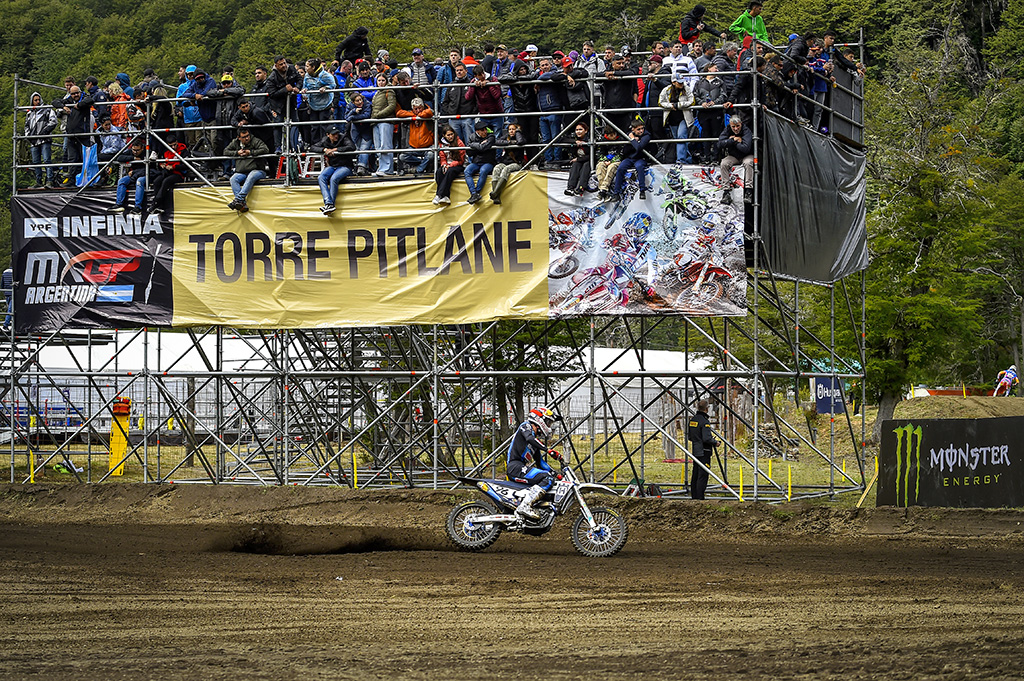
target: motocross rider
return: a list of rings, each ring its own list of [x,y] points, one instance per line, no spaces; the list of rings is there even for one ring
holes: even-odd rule
[[[516,514],[536,521],[541,516],[533,509],[533,505],[550,488],[554,480],[553,470],[545,460],[546,444],[537,437],[542,435],[546,440],[551,433],[554,414],[549,408],[532,409],[525,420],[518,428],[509,447],[506,473],[509,480],[514,481],[532,483],[516,510]]]
[[[1007,370],[1000,372],[997,377],[997,386],[992,396],[999,396],[1005,387],[1005,395],[1009,396],[1014,386],[1019,383],[1018,375],[1015,364],[1010,366]]]

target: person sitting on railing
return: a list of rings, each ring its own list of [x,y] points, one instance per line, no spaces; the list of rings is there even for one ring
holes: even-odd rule
[[[55,130],[58,124],[58,119],[52,106],[44,106],[39,92],[33,92],[30,99],[31,108],[26,113],[24,132],[25,136],[42,136],[35,139],[28,140],[32,165],[50,164],[52,159],[52,139],[49,135]],[[35,188],[43,188],[44,168],[36,166],[33,170],[35,177]],[[45,174],[46,184],[54,185],[54,171],[52,167],[45,167]]]
[[[729,27],[729,32],[741,40],[748,36],[752,36],[759,41],[769,42],[768,34],[761,13],[763,8],[763,4],[761,0],[751,0],[748,6]]]
[[[181,155],[188,150],[183,143],[170,142],[171,149],[165,150],[158,164],[160,171],[158,175],[151,179],[151,187],[154,191],[152,202],[151,214],[157,215],[169,212],[173,191],[173,187],[184,180],[185,169],[180,159]]]
[[[622,159],[622,144],[617,144],[601,145],[595,172],[598,182],[598,198],[602,200],[609,198],[612,185],[619,165]],[[621,138],[616,132],[610,129],[606,129],[603,135],[604,142],[618,142]]]
[[[269,75],[267,81],[268,107],[273,123],[284,123],[286,115],[295,116],[297,103],[296,98],[301,89],[301,81],[297,69],[289,63],[284,56],[276,56],[274,60],[274,67]],[[274,130],[275,154],[283,148],[283,132],[281,127],[276,127]]]
[[[441,110],[444,115],[459,117],[448,121],[449,125],[454,129],[459,139],[468,141],[474,133],[474,116],[478,113],[477,101],[475,97],[465,97],[466,93],[470,91],[470,87],[447,87],[446,92],[446,97],[442,99]],[[470,80],[466,66],[460,62],[454,66],[455,75],[453,80],[447,81],[451,84],[461,84],[468,85]]]
[[[684,140],[689,137],[688,129],[693,122],[693,115],[691,108],[694,103],[694,96],[689,76],[684,72],[680,71],[673,74],[671,85],[662,91],[659,98],[659,105],[665,110],[663,121],[666,129],[671,133],[671,137]],[[676,143],[675,164],[691,164],[692,160],[687,142],[680,141]]]
[[[258,107],[247,97],[238,102],[238,109],[232,117],[230,124],[235,128],[247,127],[254,137],[262,141],[269,150],[273,147],[273,129],[269,127],[270,117],[265,109]]]
[[[463,175],[465,163],[465,150],[460,148],[465,146],[464,142],[460,139],[453,128],[449,125],[444,125],[441,129],[441,137],[438,150],[439,158],[438,168],[435,173],[436,192],[432,201],[434,205],[451,204],[450,195],[452,185],[456,178]]]
[[[381,151],[394,149],[394,123],[383,119],[395,118],[397,110],[397,100],[395,92],[388,84],[389,80],[387,74],[379,73],[376,77],[377,90],[371,105],[371,117],[373,124],[373,147]],[[380,153],[377,159],[377,169],[373,174],[377,176],[387,176],[394,175],[394,153]]]
[[[138,214],[142,213],[146,185],[147,169],[145,143],[142,138],[136,138],[131,145],[131,159],[128,164],[128,172],[121,177],[117,184],[115,205],[110,208],[108,212],[117,213],[128,212]],[[149,162],[148,169],[153,180],[160,174],[156,164],[157,156],[155,152],[151,151],[148,158]],[[133,185],[135,189],[134,200],[131,208],[127,204],[127,192]]]
[[[349,123],[349,133],[356,150],[361,152],[358,157],[355,172],[356,176],[365,176],[369,174],[369,154],[364,153],[373,148],[373,132],[370,117],[372,113],[371,105],[360,91],[353,96],[352,105],[347,114],[347,119]]]
[[[343,137],[338,127],[333,126],[328,128],[326,135],[311,147],[312,153],[323,154],[323,169],[318,177],[318,183],[324,203],[320,210],[325,216],[335,212],[338,187],[352,172],[352,158],[349,154],[355,150],[353,143],[348,137]]]
[[[261,140],[253,136],[248,128],[244,126],[238,130],[237,137],[225,148],[225,155],[237,159],[235,163],[235,170],[230,179],[234,199],[228,204],[228,208],[244,212],[248,212],[247,197],[256,183],[266,178],[267,174],[267,157],[270,152],[266,144]]]
[[[612,192],[617,198],[621,199],[626,175],[630,169],[635,169],[636,177],[639,188],[639,195],[640,201],[646,199],[647,185],[646,187],[647,148],[651,141],[650,135],[645,129],[643,121],[637,117],[630,125],[631,130],[622,149],[622,160],[617,169]]]
[[[720,151],[723,155],[720,166],[723,192],[721,202],[726,205],[731,204],[732,200],[731,194],[732,184],[731,178],[733,166],[742,163],[744,172],[743,177],[744,203],[751,203],[753,195],[752,183],[753,179],[753,137],[750,127],[746,125],[738,113],[733,113],[730,118],[729,125],[721,134],[717,144]]]
[[[679,40],[687,44],[693,43],[698,40],[701,33],[710,33],[724,39],[726,38],[726,33],[715,28],[706,23],[704,19],[706,8],[701,4],[697,4],[691,11],[686,14],[680,23],[679,36]]]
[[[406,172],[413,162],[418,164],[415,169],[415,173],[424,173],[433,161],[433,152],[429,149],[434,145],[433,122],[433,111],[426,105],[422,99],[417,97],[412,100],[410,110],[402,109],[400,97],[397,117],[409,119],[408,144],[414,151],[408,151],[400,154],[399,159],[405,166]]]
[[[469,148],[464,176],[470,195],[468,203],[474,204],[481,199],[483,187],[489,175],[493,169],[496,161],[495,137],[489,128],[489,123],[482,118],[476,121],[474,137],[466,143]],[[476,174],[478,178],[474,181]]]
[[[492,182],[492,188],[489,197],[496,206],[501,204],[501,194],[512,173],[523,169],[527,160],[527,153],[525,147],[526,139],[517,123],[512,122],[507,125],[506,133],[497,137],[496,144],[501,153],[491,178]]]
[[[463,99],[475,101],[480,120],[484,120],[491,129],[501,129],[501,115],[504,111],[500,83],[487,74],[483,67],[479,65],[473,66],[473,78],[468,87],[463,90]]]
[[[52,104],[58,116],[64,116],[66,137],[65,148],[68,163],[64,183],[68,185],[73,185],[75,176],[81,169],[83,157],[83,144],[85,140],[84,133],[91,133],[90,113],[93,101],[90,97],[84,95],[78,85],[71,85],[66,96],[55,99]]]
[[[302,92],[308,103],[310,121],[317,124],[310,127],[310,134],[312,139],[319,139],[323,136],[325,128],[324,122],[331,120],[333,110],[335,94],[329,91],[337,87],[334,78],[323,66],[323,62],[318,58],[314,57],[307,60]]]
[[[701,130],[701,137],[717,139],[723,130],[724,126],[723,111],[718,108],[710,108],[721,106],[726,101],[726,92],[724,84],[721,78],[717,76],[718,66],[713,62],[706,66],[703,78],[697,82],[694,88],[694,96],[696,108],[696,114]],[[714,163],[714,141],[700,142],[696,153],[700,164]]]
[[[586,123],[581,121],[576,124],[571,140],[570,157],[572,159],[567,186],[563,193],[569,196],[582,196],[588,187],[591,173],[589,128]]]

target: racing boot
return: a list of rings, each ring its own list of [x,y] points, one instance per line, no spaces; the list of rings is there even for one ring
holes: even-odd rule
[[[534,520],[539,520],[540,515],[537,511],[533,509],[532,505],[542,497],[545,491],[543,488],[537,485],[533,485],[526,492],[515,512],[518,515]]]

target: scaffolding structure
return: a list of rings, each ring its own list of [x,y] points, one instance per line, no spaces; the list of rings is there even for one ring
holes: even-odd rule
[[[124,468],[145,482],[370,487],[451,487],[457,476],[504,475],[504,458],[514,429],[531,407],[550,406],[559,417],[556,446],[587,479],[643,495],[656,483],[661,495],[686,494],[692,465],[685,430],[700,398],[711,401],[714,427],[723,443],[710,467],[708,497],[778,501],[862,491],[865,486],[864,366],[865,288],[863,273],[829,285],[806,282],[772,273],[755,246],[749,271],[747,318],[593,317],[532,322],[505,321],[471,325],[253,331],[220,327],[107,331],[62,329],[44,336],[19,336],[8,330],[3,338],[0,400],[11,483],[34,481],[57,466],[81,482],[108,482]],[[849,411],[832,415],[824,440],[808,416],[807,380],[823,380],[849,402],[848,387],[859,393],[859,423]],[[819,463],[827,479],[792,486],[771,470],[771,461],[789,462],[797,451]],[[679,337],[678,367],[651,366],[652,337]],[[588,111],[567,113],[612,124],[593,97]],[[759,105],[756,88],[750,105],[757,157]],[[123,398],[130,399],[130,416],[118,420],[114,407]],[[858,349],[852,358],[836,351],[841,337]],[[848,472],[836,450],[853,452],[856,466]],[[755,204],[750,244],[761,241]],[[829,111],[862,131],[862,121]],[[862,112],[862,92],[848,91]],[[535,151],[538,158],[558,137]],[[292,139],[287,119],[283,139]]]

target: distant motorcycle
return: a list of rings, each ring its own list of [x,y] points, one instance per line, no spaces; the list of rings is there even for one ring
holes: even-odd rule
[[[533,507],[540,515],[539,520],[532,520],[518,515],[514,512],[530,485],[502,480],[458,477],[461,482],[475,486],[485,495],[485,499],[466,502],[453,509],[447,516],[446,531],[449,538],[459,548],[472,551],[482,550],[492,545],[504,530],[538,537],[549,532],[556,518],[568,514],[578,507],[579,511],[571,526],[570,537],[576,551],[587,557],[610,557],[622,549],[628,539],[628,526],[625,518],[615,510],[600,507],[591,509],[583,496],[584,492],[593,491],[615,494],[614,490],[599,484],[581,482],[574,471],[556,451],[549,454],[561,463],[561,470],[551,489]]]

